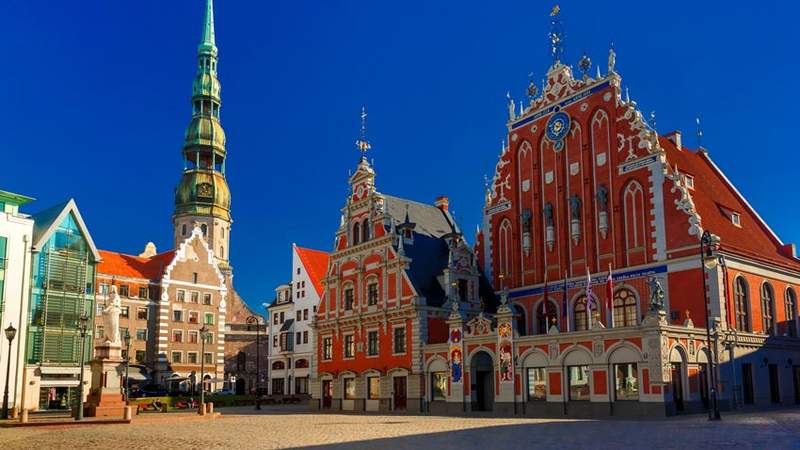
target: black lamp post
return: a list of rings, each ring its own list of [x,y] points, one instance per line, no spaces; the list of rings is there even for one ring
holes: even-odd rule
[[[712,234],[706,229],[702,235],[700,242],[700,256],[704,306],[706,335],[706,345],[709,350],[708,358],[709,376],[709,396],[711,404],[708,412],[709,420],[720,420],[721,418],[718,406],[717,397],[717,387],[716,374],[714,365],[715,357],[715,351],[711,344],[711,331],[710,314],[709,310],[710,306],[707,297],[706,268],[713,269],[716,265],[718,261],[714,258],[712,245],[713,241]],[[706,263],[706,258],[710,259],[707,267]]]
[[[89,319],[88,315],[85,312],[80,316],[79,321],[78,328],[80,332],[81,339],[79,375],[79,381],[77,401],[78,404],[75,418],[76,422],[82,420],[84,411],[83,404],[83,394],[85,354],[85,344]]]
[[[201,345],[201,373],[200,380],[201,378],[200,395],[200,403],[198,411],[198,414],[203,415],[205,411],[205,401],[204,403],[205,396],[204,375],[205,353],[205,345],[207,338],[209,335],[209,331],[208,327],[204,324],[199,331],[200,331]]]
[[[256,343],[256,397],[257,397],[256,401],[255,410],[261,410],[260,402],[258,399],[259,395],[260,381],[260,325],[258,317],[254,315],[247,316],[246,323],[248,324],[248,328],[250,324],[255,324],[256,328],[256,334],[257,338]]]
[[[127,405],[129,398],[129,370],[130,354],[131,336],[128,330],[126,330],[124,340],[126,348],[125,375],[125,393],[124,398]]]
[[[8,348],[9,348],[5,384],[2,408],[2,419],[8,419],[9,415],[8,408],[9,384],[10,373],[11,353],[12,343],[16,335],[17,330],[13,326],[10,322],[8,329],[7,327],[4,331],[7,339],[9,343]]]

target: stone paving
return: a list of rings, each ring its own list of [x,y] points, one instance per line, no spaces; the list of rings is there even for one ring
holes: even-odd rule
[[[725,415],[722,422],[708,422],[704,416],[681,417],[662,420],[578,420],[334,414],[311,414],[302,407],[280,406],[257,412],[249,408],[229,408],[222,410],[223,416],[214,420],[201,419],[189,413],[163,414],[153,413],[136,417],[131,425],[94,425],[86,426],[64,425],[30,428],[0,428],[0,449],[161,449],[229,449],[296,448],[365,449],[463,449],[578,448],[606,449],[633,448],[683,449],[692,448],[715,449],[719,448],[800,449],[800,409]]]

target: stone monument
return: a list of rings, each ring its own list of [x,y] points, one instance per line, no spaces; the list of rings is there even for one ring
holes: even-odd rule
[[[107,334],[95,344],[95,358],[90,362],[92,373],[92,385],[85,409],[85,416],[90,417],[117,417],[130,419],[130,409],[127,405],[122,390],[122,385],[125,363],[121,351],[121,341],[119,331],[119,316],[121,312],[121,302],[116,286],[112,286],[109,300],[103,310],[103,324]]]

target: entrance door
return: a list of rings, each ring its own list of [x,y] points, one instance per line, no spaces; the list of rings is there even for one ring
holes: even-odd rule
[[[332,407],[333,387],[332,380],[322,380],[322,409],[329,409]]]
[[[770,392],[771,402],[775,404],[780,403],[780,393],[778,373],[778,368],[777,364],[769,364],[768,367],[769,376]]]
[[[709,409],[709,384],[707,366],[705,365],[701,365],[698,372],[699,390],[700,395],[702,404],[705,409]]]
[[[476,370],[476,409],[479,411],[491,411],[493,408],[493,389],[492,385],[493,381],[493,371],[481,370]]]
[[[235,391],[237,395],[244,395],[246,390],[245,381],[243,378],[237,378],[236,382],[235,383]]]
[[[406,376],[397,376],[393,378],[394,406],[394,410],[405,410],[407,406],[406,389]]]
[[[671,363],[672,397],[677,412],[684,412],[682,377],[682,372],[681,363]]]
[[[793,381],[794,385],[795,403],[800,405],[800,366],[793,366]]]
[[[743,400],[745,404],[754,404],[753,384],[752,371],[752,367],[750,363],[744,363],[741,365],[742,369],[742,378]]]

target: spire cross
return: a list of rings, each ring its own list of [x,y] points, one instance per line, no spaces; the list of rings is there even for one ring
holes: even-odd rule
[[[363,158],[366,154],[366,153],[371,147],[369,143],[366,139],[366,122],[367,114],[363,105],[360,116],[361,123],[360,134],[360,139],[356,141],[356,146],[361,152]]]

